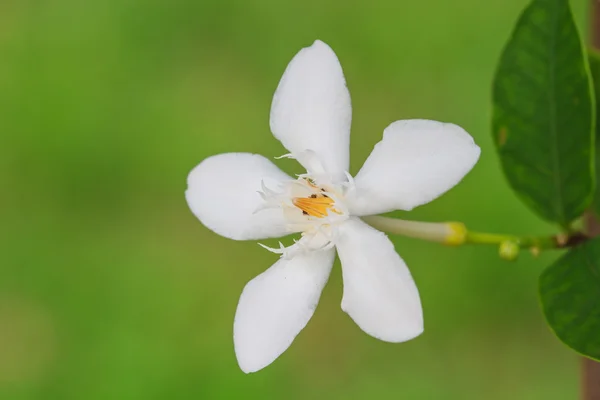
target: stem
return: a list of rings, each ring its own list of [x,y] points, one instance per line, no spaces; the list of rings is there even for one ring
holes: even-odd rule
[[[582,356],[582,375],[581,379],[582,391],[582,400],[600,400],[600,363]]]
[[[488,244],[499,245],[505,242],[513,242],[521,248],[535,248],[539,250],[546,249],[552,249],[565,247],[566,243],[564,243],[556,236],[530,237],[523,237],[491,233],[469,232],[468,231],[466,243],[479,244]]]
[[[367,223],[377,229],[388,233],[406,236],[436,242],[454,245],[471,244],[502,245],[509,242],[519,248],[526,248],[539,250],[571,247],[587,239],[582,233],[564,234],[549,236],[523,236],[469,231],[463,223],[457,222],[434,223],[430,222],[408,221],[400,219],[380,216],[370,216],[361,218]]]
[[[582,389],[581,396],[582,400],[600,400],[600,364],[587,358],[583,358],[582,363],[582,370],[581,381]],[[590,6],[590,44],[592,48],[596,50],[600,49],[600,1],[596,0],[592,0]],[[585,215],[586,233],[592,236],[596,236],[600,235],[600,224],[596,217],[590,212]],[[596,122],[598,125],[598,114]],[[596,99],[597,103],[600,99]]]
[[[438,223],[414,221],[410,221],[393,218],[378,216],[361,217],[368,224],[381,231],[404,236],[442,243],[447,242],[449,236],[453,234],[452,225],[445,223]]]
[[[600,363],[582,356],[581,373],[581,400],[600,400]],[[600,235],[600,223],[591,211],[585,214],[585,220],[586,232],[591,236],[596,236]]]

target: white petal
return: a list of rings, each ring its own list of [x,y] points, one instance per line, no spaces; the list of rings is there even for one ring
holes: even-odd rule
[[[382,141],[377,144],[359,172],[354,179],[355,189],[348,194],[347,199],[351,213],[355,215],[372,215],[397,210],[409,210],[433,200],[453,187],[468,173],[478,160],[480,153],[480,149],[469,134],[457,125],[426,120],[402,120],[393,123],[385,129]]]
[[[206,158],[188,174],[186,197],[189,206],[192,211],[206,227],[223,236],[237,240],[259,239],[284,236],[288,234],[282,210],[278,208],[267,209],[256,212],[264,202],[258,191],[261,191],[261,182],[264,181],[267,187],[272,188],[282,181],[291,180],[289,176],[280,170],[270,161],[263,156],[247,153],[227,153]]]
[[[270,118],[270,124],[272,132],[309,172],[313,172],[302,154],[307,151],[313,151],[321,162],[325,170],[337,177],[343,178],[343,172],[349,169],[349,140],[351,120],[351,101],[341,66],[336,55],[328,45],[317,40],[312,46],[302,49],[290,62],[280,82],[273,99]]]
[[[372,228],[357,218],[353,218],[340,225],[336,244],[342,265],[344,290],[343,291],[342,307],[363,331],[376,338],[390,342],[401,342],[410,340],[423,332],[423,321],[422,310],[418,291],[406,265],[396,252],[393,245],[386,235]]]
[[[336,252],[332,249],[301,254],[289,260],[281,259],[265,272],[255,278],[246,285],[239,300],[234,323],[234,340],[236,356],[241,369],[247,373],[258,371],[271,363],[289,347],[294,339],[310,320],[318,303],[321,292],[328,279]]]

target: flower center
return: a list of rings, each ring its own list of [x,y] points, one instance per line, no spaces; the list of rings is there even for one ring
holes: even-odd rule
[[[312,216],[312,217],[321,218],[327,217],[330,211],[341,216],[342,212],[334,207],[335,201],[325,194],[312,194],[308,197],[296,197],[292,199],[293,205],[302,210],[303,215]]]
[[[271,208],[281,209],[288,231],[301,233],[301,238],[286,248],[280,241],[279,248],[272,248],[259,243],[264,248],[283,257],[290,258],[301,252],[325,250],[333,247],[338,225],[350,217],[348,208],[345,203],[345,193],[354,186],[351,174],[345,173],[347,180],[340,182],[334,179],[323,170],[322,165],[311,150],[300,154],[306,162],[310,162],[311,166],[306,174],[298,175],[298,180],[277,182],[267,186],[263,180],[261,190],[259,194],[265,202],[255,212]],[[291,155],[286,155],[285,158],[296,158]]]

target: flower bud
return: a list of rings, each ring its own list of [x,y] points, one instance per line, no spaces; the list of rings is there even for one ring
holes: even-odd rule
[[[519,245],[515,241],[509,240],[501,242],[499,249],[499,256],[503,259],[510,261],[514,260],[518,257],[520,249]]]

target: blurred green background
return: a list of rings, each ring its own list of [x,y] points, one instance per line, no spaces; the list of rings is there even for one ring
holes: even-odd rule
[[[275,262],[275,257],[252,242],[235,242],[220,237],[203,227],[188,209],[183,196],[187,172],[204,158],[220,152],[245,151],[272,157],[286,152],[269,132],[268,119],[271,97],[290,58],[318,38],[330,44],[342,62],[353,100],[351,172],[356,173],[390,121],[409,118],[428,118],[461,124],[482,148],[482,158],[463,183],[435,202],[399,216],[430,221],[463,220],[471,229],[534,234],[552,233],[552,228],[531,214],[510,191],[502,175],[489,132],[491,84],[495,63],[525,1],[436,0],[426,1],[304,1],[102,0],[1,0],[0,11],[0,399],[365,399],[575,399],[578,391],[578,357],[558,342],[543,322],[537,299],[537,275],[557,254],[524,255],[515,263],[500,261],[492,247],[451,248],[404,238],[393,239],[419,285],[425,314],[425,333],[414,341],[397,345],[380,342],[364,334],[340,308],[342,288],[338,263],[314,317],[289,350],[269,368],[248,376],[238,369],[232,345],[232,323],[237,300],[245,283]],[[585,2],[574,3],[579,21],[585,20]],[[300,171],[293,162],[283,160],[278,164],[291,173]]]

